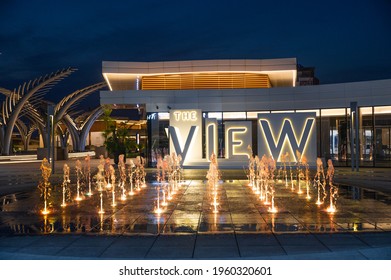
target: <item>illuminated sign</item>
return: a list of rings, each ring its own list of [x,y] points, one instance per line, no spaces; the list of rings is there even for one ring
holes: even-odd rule
[[[197,110],[192,110],[190,111],[175,111],[171,114],[173,114],[176,121],[191,121],[196,122],[197,120],[197,115],[200,115],[200,112],[197,112]]]
[[[213,153],[218,156],[218,129],[217,119],[215,118],[206,118],[205,121],[205,128],[206,148],[206,157],[209,162],[210,159],[210,155]]]
[[[253,126],[251,121],[224,121],[224,132],[225,144],[222,148],[222,139],[218,139],[218,123],[216,118],[204,118],[205,131],[204,129],[205,136],[204,159],[202,158],[203,152],[202,147],[202,114],[201,110],[174,110],[170,112],[170,124],[168,129],[168,133],[170,138],[170,152],[175,152],[182,155],[184,166],[190,166],[195,163],[208,162],[209,158],[212,153],[216,154],[224,148],[224,153],[225,159],[219,159],[220,162],[229,161],[246,164],[250,156],[248,146],[252,147],[253,142],[252,132]],[[288,153],[291,163],[299,161],[305,156],[308,163],[315,163],[317,154],[316,151],[316,117],[314,113],[278,113],[274,114],[258,114],[257,125],[258,131],[257,144],[259,156],[266,155],[271,156],[279,162],[282,154]]]
[[[288,153],[289,157],[292,162],[297,162],[301,160],[298,156],[302,157],[305,156],[308,162],[316,162],[316,139],[314,131],[315,123],[315,114],[311,113],[279,113],[277,114],[258,114],[258,154],[261,155],[265,154],[271,156],[279,162],[282,154]]]
[[[202,160],[202,133],[201,129],[202,125],[202,114],[201,110],[174,110],[170,112],[170,125],[168,129],[170,140],[170,152],[175,151],[176,154],[182,156],[183,164],[187,166],[189,162],[194,161],[198,161]]]
[[[252,144],[251,122],[247,121],[241,122],[236,122],[227,121],[225,124],[225,135],[226,133],[225,139],[226,143],[225,148],[226,152],[225,157],[226,159],[237,160],[248,160],[250,157],[247,147]]]

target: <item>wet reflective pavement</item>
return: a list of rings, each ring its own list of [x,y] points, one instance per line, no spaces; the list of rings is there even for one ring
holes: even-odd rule
[[[105,214],[98,214],[100,201],[97,193],[79,202],[74,201],[64,208],[60,207],[62,197],[61,186],[54,186],[52,194],[52,212],[46,216],[42,215],[43,202],[37,189],[5,196],[0,199],[0,259],[45,259],[84,258],[91,259],[102,258],[115,259],[119,258],[134,259],[208,259],[212,258],[307,259],[391,259],[391,197],[379,192],[348,186],[339,186],[339,196],[336,203],[337,213],[331,214],[326,211],[327,203],[317,207],[314,198],[307,200],[304,194],[299,195],[281,184],[277,184],[275,202],[279,212],[272,215],[247,184],[247,180],[237,180],[221,181],[218,188],[218,213],[213,213],[212,196],[204,180],[187,180],[160,215],[155,214],[157,183],[148,183],[147,187],[125,201],[118,200],[117,206],[111,207],[111,192],[104,193],[103,202]],[[315,196],[315,189],[311,189],[311,196]]]
[[[268,207],[254,193],[244,180],[221,181],[218,188],[218,213],[213,213],[213,198],[204,181],[192,180],[184,183],[177,193],[159,215],[155,213],[158,183],[148,183],[147,187],[124,201],[118,200],[116,207],[111,206],[112,197],[110,191],[103,193],[103,202],[104,214],[98,214],[100,202],[98,192],[91,197],[85,196],[82,201],[74,201],[61,208],[62,194],[60,186],[55,186],[52,192],[50,214],[45,216],[40,213],[43,207],[43,202],[37,190],[8,195],[1,198],[0,213],[0,235],[37,234],[112,234],[128,235],[137,234],[153,234],[226,233],[281,233],[360,232],[379,232],[391,230],[391,197],[377,192],[349,186],[339,186],[339,195],[336,202],[337,212],[333,214],[327,213],[328,197],[322,206],[315,205],[315,198],[306,199],[306,194],[298,194],[277,183],[275,201],[279,213],[268,213]],[[160,193],[160,203],[163,198]]]

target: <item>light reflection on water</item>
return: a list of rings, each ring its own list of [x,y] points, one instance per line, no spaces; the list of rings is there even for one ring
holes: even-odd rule
[[[337,203],[338,210],[335,214],[331,215],[320,209],[312,202],[306,201],[304,197],[300,197],[287,191],[279,185],[276,191],[276,199],[280,212],[276,214],[269,214],[267,210],[244,185],[244,181],[230,180],[223,183],[220,189],[220,199],[221,207],[218,214],[213,214],[204,185],[199,181],[192,181],[191,186],[181,188],[176,198],[159,216],[153,212],[155,198],[153,195],[155,186],[151,185],[147,188],[146,192],[130,198],[125,202],[119,202],[115,209],[109,206],[110,199],[106,196],[105,214],[98,214],[99,206],[99,198],[96,194],[90,198],[78,203],[74,202],[65,208],[58,207],[49,215],[43,216],[39,214],[40,197],[36,191],[12,194],[0,198],[0,235],[11,234],[103,234],[109,235],[122,234],[128,235],[137,234],[156,234],[160,233],[173,234],[218,233],[248,232],[255,233],[288,232],[294,233],[313,232],[325,233],[338,232],[373,231],[391,231],[391,197],[383,193],[351,186],[339,186],[339,195]],[[53,194],[53,200],[61,201],[61,196],[59,192]]]

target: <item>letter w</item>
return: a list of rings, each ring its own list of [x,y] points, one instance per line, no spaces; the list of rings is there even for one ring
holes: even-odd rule
[[[262,131],[267,143],[266,143],[272,156],[278,161],[282,152],[285,141],[288,141],[294,157],[295,157],[295,152],[299,151],[302,155],[307,143],[315,120],[312,118],[307,118],[305,124],[305,125],[299,140],[297,139],[296,134],[293,128],[290,120],[284,119],[283,125],[280,133],[277,137],[279,139],[275,139],[271,130],[269,121],[261,118],[259,121]],[[295,161],[300,160],[299,158]]]
[[[191,144],[193,137],[195,134],[197,130],[197,126],[191,126],[191,127],[182,152],[181,145],[180,136],[177,132],[177,131],[176,127],[170,126],[169,127],[169,133],[177,155],[181,155],[183,160],[183,162],[185,162],[186,156]]]

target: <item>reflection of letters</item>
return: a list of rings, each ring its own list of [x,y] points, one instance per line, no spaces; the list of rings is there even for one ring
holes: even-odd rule
[[[310,137],[310,133],[314,124],[315,120],[312,118],[307,118],[300,139],[297,139],[294,129],[293,129],[291,121],[287,119],[284,119],[283,125],[279,135],[278,134],[277,139],[275,139],[271,130],[270,124],[267,120],[263,119],[259,119],[259,123],[265,139],[269,150],[271,154],[275,159],[279,160],[280,155],[283,149],[285,141],[288,141],[291,149],[293,153],[293,157],[295,157],[296,150],[303,154],[308,141]],[[300,160],[299,158],[295,161]]]
[[[173,126],[169,126],[169,133],[177,155],[181,155],[184,163],[186,156],[192,142],[193,138],[197,131],[198,126],[191,126],[189,133],[184,146],[183,151],[182,150],[181,145],[180,136],[179,132],[177,132],[177,128]]]

